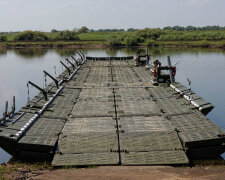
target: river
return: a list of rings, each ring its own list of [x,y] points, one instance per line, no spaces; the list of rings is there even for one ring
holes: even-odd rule
[[[217,125],[225,131],[225,54],[225,50],[211,49],[154,49],[151,51],[152,55],[152,59],[159,59],[165,66],[167,61],[167,56],[169,55],[173,64],[179,61],[177,65],[177,71],[176,80],[187,86],[187,77],[192,81],[191,86],[192,90],[205,99],[215,105],[215,108],[206,116],[209,118]],[[77,49],[12,49],[10,50],[0,50],[0,118],[4,110],[5,102],[9,100],[9,109],[11,109],[12,101],[12,97],[16,95],[16,110],[18,111],[27,101],[28,96],[27,89],[27,83],[29,80],[42,87],[44,86],[44,80],[43,69],[55,76],[62,72],[62,65],[60,64],[60,60],[65,62],[65,58],[74,54]],[[87,49],[83,50],[87,56],[126,56],[135,55],[138,49],[136,48],[119,48],[117,49]],[[0,150],[0,163],[9,161],[10,157],[12,157],[1,149]],[[30,88],[30,98],[34,97],[38,92],[35,88]],[[49,83],[50,79],[46,82]]]

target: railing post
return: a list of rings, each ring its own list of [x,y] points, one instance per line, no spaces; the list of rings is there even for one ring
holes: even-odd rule
[[[174,83],[175,79],[174,81],[174,78],[171,65],[170,56],[168,56],[167,59],[169,71],[170,75],[170,79],[171,83]]]

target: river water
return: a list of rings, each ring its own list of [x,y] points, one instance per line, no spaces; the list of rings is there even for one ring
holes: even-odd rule
[[[191,86],[192,90],[205,99],[215,105],[215,107],[211,113],[209,113],[207,117],[209,118],[217,125],[225,131],[225,55],[225,51],[214,49],[154,49],[150,52],[152,53],[152,59],[159,59],[165,66],[167,61],[167,56],[169,55],[173,64],[179,61],[177,65],[177,71],[176,80],[187,86],[187,77],[192,81]],[[27,89],[27,83],[29,80],[42,87],[44,86],[44,80],[43,69],[55,76],[62,72],[62,65],[60,64],[60,60],[66,63],[64,59],[69,56],[73,55],[76,49],[13,49],[11,50],[0,50],[0,118],[4,110],[5,102],[9,100],[9,109],[11,109],[12,101],[12,97],[16,95],[16,110],[19,110],[27,101],[28,96]],[[138,49],[136,48],[120,48],[118,49],[87,49],[83,50],[87,56],[126,56],[135,55]],[[10,157],[12,157],[0,148],[0,163],[9,161]],[[30,88],[30,98],[34,97],[38,92],[35,88]],[[49,83],[50,79],[46,82]]]

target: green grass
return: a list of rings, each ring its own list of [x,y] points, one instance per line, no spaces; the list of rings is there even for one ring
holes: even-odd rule
[[[14,41],[14,37],[19,33],[8,33],[10,34],[6,34],[8,42],[9,41]],[[55,39],[57,35],[57,33],[45,33],[47,37],[51,40],[51,39]]]
[[[90,32],[88,33],[83,33],[78,35],[81,41],[82,40],[101,40],[103,41],[107,39],[108,37],[113,35],[118,37],[122,36],[124,32]],[[46,34],[46,36],[50,39],[48,40],[52,40],[56,39],[57,33],[52,33],[48,32],[44,34]],[[10,41],[14,41],[14,37],[19,33],[10,33],[5,36],[7,36],[7,40]]]
[[[6,34],[8,41],[4,42],[0,42],[0,47],[8,47],[12,48],[15,47],[37,47],[41,46],[46,47],[67,47],[73,45],[92,46],[96,45],[96,47],[100,45],[104,46],[107,44],[109,39],[113,36],[117,37],[119,44],[126,45],[125,40],[127,36],[131,39],[137,39],[137,45],[141,46],[145,46],[147,45],[151,46],[172,47],[202,47],[206,48],[210,47],[215,48],[225,48],[225,40],[218,40],[218,37],[225,37],[225,30],[211,31],[193,31],[189,32],[185,31],[171,31],[152,29],[154,30],[148,29],[146,30],[142,30],[135,32],[93,32],[78,34],[80,41],[51,41],[56,39],[57,33],[45,33],[49,40],[42,42],[18,42],[14,41],[14,37],[18,34],[16,33],[12,33]],[[215,40],[206,40],[213,37],[215,37]],[[185,38],[188,40],[178,40],[181,38]],[[168,35],[168,40],[162,40],[167,38],[164,37]],[[204,38],[201,40],[195,40],[200,38]],[[196,39],[193,40],[194,36]]]
[[[8,42],[9,41],[13,41],[15,36],[19,33],[10,33],[6,35],[7,37]]]
[[[83,33],[78,35],[81,40],[105,40],[103,41],[107,40],[110,36],[115,35],[113,36],[119,37],[123,35],[123,32],[90,32],[88,33]]]

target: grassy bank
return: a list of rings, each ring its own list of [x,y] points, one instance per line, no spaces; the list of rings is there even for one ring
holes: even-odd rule
[[[99,41],[53,41],[29,42],[10,41],[9,41],[5,42],[0,42],[0,48],[32,48],[36,47],[47,48],[58,48],[63,47],[74,48],[78,48],[95,47],[102,47],[102,48],[106,46],[107,45],[103,42]]]
[[[145,29],[134,32],[92,32],[77,34],[79,40],[57,40],[58,33],[44,33],[48,40],[42,41],[33,41],[29,40],[25,41],[17,41],[15,40],[19,33],[11,33],[5,34],[6,38],[6,41],[0,42],[0,48],[17,48],[40,47],[49,47],[47,48],[56,47],[75,47],[79,48],[94,47],[100,47],[100,48],[108,46],[148,46],[152,47],[156,46],[165,47],[191,47],[214,48],[225,48],[225,30],[203,31],[192,31],[188,32],[184,31],[163,30],[157,29]]]
[[[147,46],[153,46],[158,47],[156,46],[163,47],[169,47],[167,48],[174,47],[181,47],[192,48],[196,47],[207,48],[218,48],[225,49],[225,41],[209,41],[203,40],[201,41],[151,41],[149,44],[148,42],[144,43],[140,43],[140,45]]]
[[[91,41],[56,41],[36,42],[16,42],[14,41],[0,42],[0,48],[50,48],[101,48],[110,47],[110,45],[106,42],[108,41],[98,41],[92,40],[94,41],[89,40]],[[138,44],[134,46],[139,46],[160,47],[165,47],[169,48],[178,47],[192,48],[196,47],[207,48],[218,48],[225,49],[225,41],[152,41],[150,42],[138,43]],[[121,45],[121,47],[126,46],[128,45]],[[132,46],[127,46],[130,47]]]

